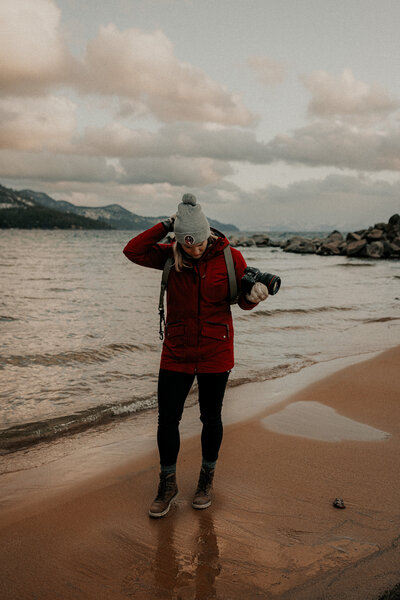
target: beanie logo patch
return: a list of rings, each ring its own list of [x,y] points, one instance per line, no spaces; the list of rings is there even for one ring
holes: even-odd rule
[[[190,235],[186,235],[184,239],[185,243],[188,245],[193,245],[194,241],[194,238]]]

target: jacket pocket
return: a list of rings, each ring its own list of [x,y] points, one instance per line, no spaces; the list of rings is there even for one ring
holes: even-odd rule
[[[171,344],[178,345],[183,345],[185,336],[185,324],[182,322],[173,322],[171,323],[167,323],[165,333],[166,340],[170,340]]]
[[[225,324],[210,322],[206,322],[202,327],[201,334],[206,337],[212,338],[218,340],[226,340],[230,338],[229,325]]]

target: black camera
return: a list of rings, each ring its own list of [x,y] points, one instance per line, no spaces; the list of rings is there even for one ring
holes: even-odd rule
[[[275,295],[279,291],[281,283],[280,277],[276,275],[268,273],[263,273],[258,269],[254,267],[247,267],[245,270],[245,274],[241,281],[241,288],[244,293],[250,293],[253,286],[256,282],[260,282],[264,284],[268,289],[269,295]]]

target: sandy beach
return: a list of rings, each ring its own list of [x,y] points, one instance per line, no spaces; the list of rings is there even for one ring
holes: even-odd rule
[[[154,495],[158,474],[156,451],[152,451],[97,479],[96,487],[83,484],[70,496],[64,493],[50,502],[42,501],[39,508],[0,515],[0,595],[3,600],[164,599],[199,600],[252,598],[374,600],[400,581],[400,368],[400,346],[373,358],[333,373],[244,421],[226,426],[215,483],[215,498],[211,509],[195,512],[190,505],[200,463],[199,436],[183,441],[178,466],[179,497],[165,519],[152,520],[147,517],[148,506]],[[344,498],[345,510],[336,509],[331,504],[336,497]],[[251,386],[247,386],[244,402],[251,403]],[[259,383],[254,393],[261,394]]]

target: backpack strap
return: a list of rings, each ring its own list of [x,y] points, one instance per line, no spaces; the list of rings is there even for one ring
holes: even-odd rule
[[[161,284],[159,303],[159,307],[158,307],[160,319],[160,327],[159,332],[160,340],[163,340],[164,336],[165,324],[164,297],[167,286],[170,270],[174,263],[174,259],[170,256],[166,261],[164,266],[162,275]]]
[[[233,304],[237,303],[238,297],[238,289],[235,269],[230,244],[224,248],[224,256],[226,264],[228,276],[229,283],[230,299],[230,304]]]

